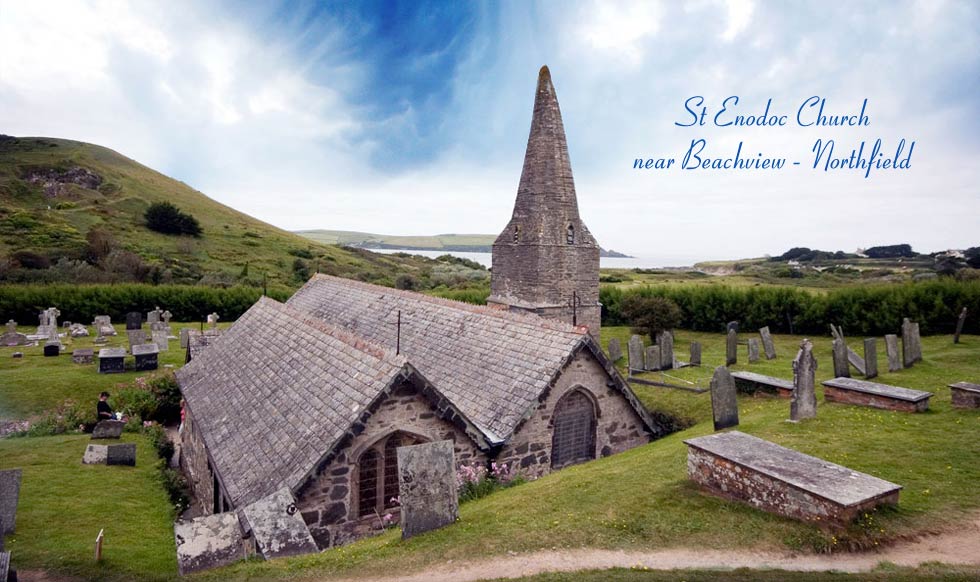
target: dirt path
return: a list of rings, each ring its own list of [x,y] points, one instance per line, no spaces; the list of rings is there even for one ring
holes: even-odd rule
[[[386,582],[470,582],[498,578],[516,578],[548,572],[566,572],[623,567],[645,567],[658,570],[685,569],[732,569],[736,568],[779,569],[794,571],[839,571],[852,573],[873,570],[881,561],[903,566],[914,567],[930,562],[980,567],[980,514],[976,514],[955,531],[924,537],[912,542],[903,542],[879,552],[829,555],[801,554],[744,550],[671,549],[648,551],[625,551],[586,549],[559,551],[544,551],[504,556],[470,562],[448,563],[409,575],[385,578]]]

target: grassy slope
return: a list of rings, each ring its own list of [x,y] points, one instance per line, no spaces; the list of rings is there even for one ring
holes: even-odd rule
[[[219,203],[183,183],[163,175],[107,148],[75,141],[45,138],[20,138],[14,144],[0,145],[0,255],[25,248],[56,256],[84,247],[86,234],[90,228],[99,226],[111,231],[126,249],[136,252],[149,262],[168,265],[178,277],[181,273],[223,273],[237,277],[248,260],[252,278],[267,273],[271,284],[291,285],[292,265],[295,259],[288,251],[298,249],[309,250],[319,259],[321,270],[339,275],[352,275],[365,271],[387,274],[418,271],[427,263],[424,259],[388,257],[318,243],[267,224]],[[68,167],[81,166],[102,175],[103,183],[98,192],[73,185],[69,196],[53,199],[45,197],[40,186],[32,186],[20,179],[26,169],[38,167]],[[169,200],[198,219],[203,229],[203,236],[197,240],[165,235],[151,231],[144,226],[142,216],[149,203]]]
[[[7,536],[4,547],[12,553],[12,563],[19,570],[44,569],[57,572],[60,576],[107,581],[168,579],[177,569],[171,520],[173,511],[166,493],[158,481],[157,458],[147,440],[143,436],[126,434],[122,441],[137,443],[137,467],[82,466],[81,459],[90,438],[86,435],[68,435],[34,438],[0,439],[0,469],[19,467],[23,470],[15,533]],[[101,529],[105,529],[104,560],[99,565],[94,562],[94,540]]]

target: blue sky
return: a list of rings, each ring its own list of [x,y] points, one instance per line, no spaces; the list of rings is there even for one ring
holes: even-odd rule
[[[700,0],[689,2],[315,2],[295,3],[52,1],[0,0],[0,133],[65,137],[106,145],[254,216],[285,228],[331,228],[405,234],[500,231],[509,217],[521,169],[538,67],[549,64],[562,107],[581,211],[590,228],[605,247],[680,261],[757,256],[799,245],[837,250],[908,241],[921,251],[975,246],[980,204],[980,9],[975,2],[765,2],[758,0]],[[829,113],[852,114],[868,98],[869,128],[677,127],[686,98],[700,94],[713,110],[729,95],[739,95],[741,114],[760,113],[770,97],[775,112],[793,117],[802,100],[814,95],[826,98]],[[810,170],[815,139],[834,139],[839,154],[878,138],[893,151],[900,139],[917,142],[909,171],[826,172]],[[776,172],[634,171],[634,158],[680,158],[697,137],[707,140],[706,155],[730,158],[741,141],[744,152],[802,162],[802,167]]]

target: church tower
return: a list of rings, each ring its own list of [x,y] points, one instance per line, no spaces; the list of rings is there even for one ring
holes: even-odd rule
[[[592,336],[598,341],[600,324],[599,281],[599,246],[579,216],[575,190],[560,110],[548,68],[544,65],[539,74],[529,138],[512,218],[493,244],[490,305],[505,309],[529,311],[544,317],[587,326]]]

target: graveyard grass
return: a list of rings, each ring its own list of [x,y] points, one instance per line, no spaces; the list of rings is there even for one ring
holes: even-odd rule
[[[979,380],[980,336],[964,336],[957,346],[948,335],[923,337],[925,360],[911,369],[888,374],[883,347],[879,341],[879,382],[934,392],[929,413],[911,414],[825,403],[820,396],[817,419],[788,424],[789,400],[739,395],[742,431],[903,485],[899,509],[882,511],[860,527],[836,538],[818,528],[705,495],[687,480],[685,439],[712,433],[710,394],[635,385],[634,389],[647,406],[683,418],[693,426],[654,443],[563,471],[462,505],[458,524],[402,541],[397,528],[366,540],[313,555],[264,562],[252,560],[200,575],[205,580],[325,579],[333,576],[375,578],[385,573],[417,571],[435,565],[556,548],[598,548],[648,550],[673,547],[823,551],[841,551],[850,543],[868,546],[949,529],[980,508],[975,484],[980,481],[980,413],[951,408],[948,382]],[[11,547],[21,569],[54,568],[62,562],[81,579],[121,579],[139,569],[146,580],[176,577],[171,525],[162,488],[149,473],[137,479],[147,465],[113,475],[112,479],[131,476],[128,482],[88,482],[79,461],[87,439],[84,435],[0,440],[0,467],[24,466],[25,476],[18,525],[41,518],[47,538],[18,531]],[[117,505],[124,521],[139,516],[140,528],[107,536],[107,543],[132,544],[124,564],[113,557],[99,570],[84,565],[91,555],[96,519],[111,496],[131,500]],[[685,361],[690,340],[702,341],[704,367],[642,375],[646,378],[707,387],[712,369],[724,361],[724,335],[678,331],[674,345],[678,358]],[[738,368],[791,379],[791,361],[803,337],[774,335],[778,359],[747,365],[745,346],[740,346]],[[830,337],[815,337],[818,382],[831,377]],[[675,579],[671,575],[623,570],[621,580]],[[627,327],[603,328],[602,346],[615,336],[625,345],[630,333]],[[73,509],[41,509],[38,499],[56,494]],[[603,574],[584,574],[551,579],[603,580]],[[78,378],[82,372],[62,355],[63,366]],[[801,579],[803,575],[778,575],[772,580]],[[849,338],[850,344],[860,352],[859,338]],[[150,454],[141,448],[140,461]],[[42,383],[32,374],[31,385]]]

